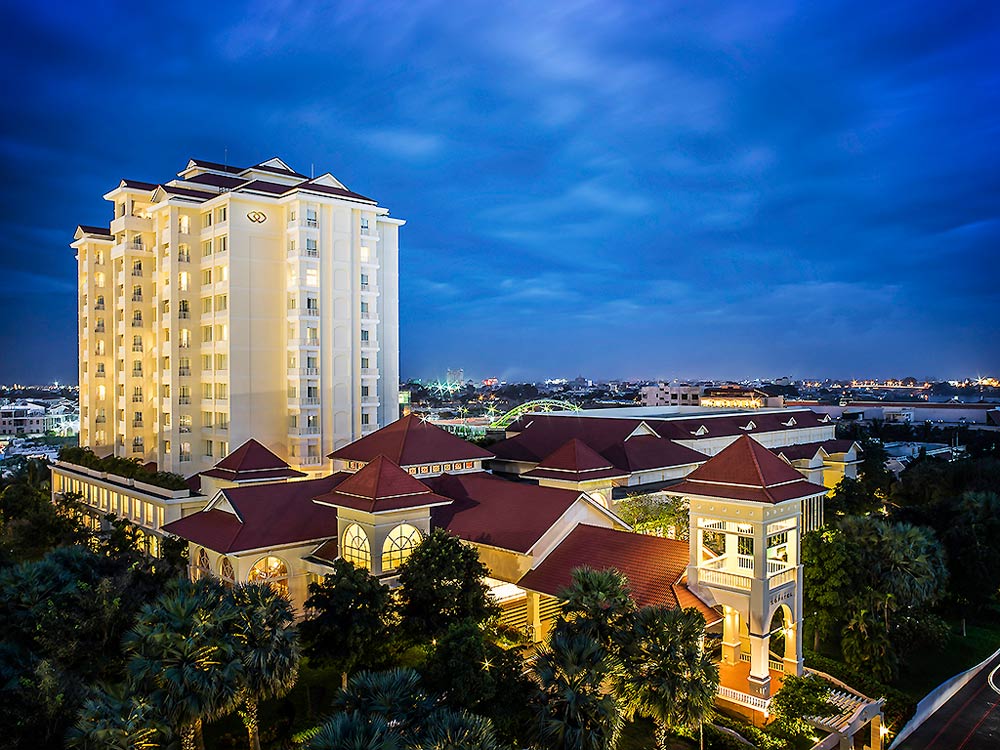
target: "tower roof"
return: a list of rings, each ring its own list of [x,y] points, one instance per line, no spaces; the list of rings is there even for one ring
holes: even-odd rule
[[[493,454],[446,431],[439,427],[411,414],[329,454],[328,458],[369,462],[382,455],[401,467],[435,463],[490,459]]]
[[[827,492],[827,488],[807,481],[801,473],[749,436],[743,435],[686,477],[683,482],[663,490],[672,494],[696,495],[774,504],[794,499],[798,499]]]
[[[283,460],[258,441],[251,438],[215,465],[213,469],[203,472],[204,476],[239,482],[244,481],[259,481],[271,479],[302,477],[306,474],[293,469]]]
[[[628,472],[615,468],[611,462],[595,451],[579,438],[571,438],[541,461],[535,469],[526,473],[525,476],[539,478],[563,479],[569,481],[584,481],[615,477],[626,477]]]
[[[314,498],[315,502],[332,506],[350,508],[369,513],[379,513],[447,504],[452,500],[435,494],[424,484],[384,456],[378,456],[356,473],[350,476],[330,492]]]

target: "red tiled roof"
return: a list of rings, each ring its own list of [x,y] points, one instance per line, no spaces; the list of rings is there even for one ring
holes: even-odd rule
[[[706,460],[705,455],[677,443],[649,434],[631,435],[645,420],[592,417],[529,415],[525,420],[523,430],[520,434],[490,446],[497,458],[538,464],[572,438],[580,440],[615,467],[628,473],[645,470],[702,463]],[[658,430],[658,426],[648,425],[652,430]]]
[[[312,180],[308,180],[288,188],[289,191],[294,190],[304,190],[341,197],[349,198],[374,204],[378,203],[372,199],[344,188],[340,188],[316,183]]]
[[[529,477],[561,479],[569,481],[584,481],[614,477],[626,477],[628,472],[617,469],[605,458],[596,452],[579,439],[572,438],[548,456],[533,470],[524,474]]]
[[[217,171],[222,171],[237,174],[245,170],[245,167],[237,167],[209,161],[196,159],[189,160],[196,166]]]
[[[345,473],[337,473],[324,478],[284,483],[271,483],[224,489],[220,491],[239,515],[217,509],[205,510],[185,517],[164,526],[163,530],[221,553],[271,548],[327,538],[336,538],[338,534],[337,510],[313,502],[314,497],[327,493],[351,476]]]
[[[377,513],[448,504],[451,500],[434,494],[429,488],[390,460],[382,456],[378,456],[330,492],[315,498],[315,502],[340,507],[345,507],[370,513]]]
[[[584,524],[580,524],[536,567],[524,575],[517,584],[521,587],[558,597],[571,583],[573,570],[585,566],[599,570],[614,569],[620,571],[628,580],[632,597],[638,606],[659,605],[674,607],[696,606],[710,624],[719,619],[718,613],[700,600],[681,583],[689,561],[689,546],[687,542]]]
[[[481,460],[491,458],[491,453],[411,414],[329,454],[329,458],[369,462],[382,455],[402,467],[417,465],[472,460]]]
[[[304,178],[305,176],[291,169],[286,169],[268,165],[264,161],[251,167],[243,171],[255,170],[262,171],[266,171],[278,174],[300,177]]]
[[[790,446],[784,446],[770,449],[778,456],[784,455],[787,459],[792,460],[807,458],[812,458],[821,449],[829,455],[840,453],[845,453],[850,450],[851,446],[856,445],[855,441],[848,439],[837,439],[825,441],[799,444]]]
[[[338,539],[335,537],[322,544],[310,553],[309,557],[317,558],[318,560],[330,563],[334,562],[339,556],[339,548]]]
[[[749,436],[743,435],[685,478],[682,482],[665,490],[673,494],[684,494],[734,499],[773,504],[827,492],[827,488],[809,482],[794,468]]]
[[[135,180],[127,179],[123,179],[120,184],[122,186],[134,189],[148,191],[154,191],[158,186],[158,184]]]
[[[437,493],[454,501],[451,505],[432,509],[432,523],[463,539],[523,553],[528,552],[532,547],[578,499],[581,493],[573,490],[542,487],[524,482],[509,481],[484,472],[463,474],[447,474],[422,480],[425,484]]]
[[[88,225],[78,225],[78,230],[79,230],[87,234],[92,234],[107,238],[111,238],[112,236],[108,228]]]
[[[210,185],[216,187],[231,189],[246,182],[245,178],[209,173],[204,173],[186,178],[185,181],[190,183]]]
[[[251,438],[215,465],[213,469],[203,472],[205,476],[238,481],[250,481],[279,478],[292,478],[305,476],[304,473],[291,469],[287,463],[255,439]]]
[[[247,190],[261,192],[276,195],[280,195],[290,191],[292,186],[284,184],[277,183],[261,180],[254,180],[239,186],[238,191]]]

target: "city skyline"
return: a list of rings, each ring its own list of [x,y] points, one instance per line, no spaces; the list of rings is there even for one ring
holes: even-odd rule
[[[223,8],[178,3],[165,16],[80,6],[15,7],[3,34],[9,81],[2,191],[9,227],[0,247],[0,335],[9,354],[0,363],[0,381],[76,381],[76,265],[69,246],[76,223],[107,223],[110,207],[98,197],[124,179],[157,180],[190,157],[249,165],[279,154],[302,173],[331,171],[351,189],[374,196],[408,222],[400,243],[401,373],[404,378],[441,376],[450,365],[512,381],[583,374],[595,378],[806,376],[957,376],[1000,369],[996,340],[998,204],[997,9],[967,4],[810,7],[781,4],[707,11],[604,2],[531,12],[480,6],[454,11],[432,3],[325,8],[299,2],[280,13],[261,3],[237,18]]]

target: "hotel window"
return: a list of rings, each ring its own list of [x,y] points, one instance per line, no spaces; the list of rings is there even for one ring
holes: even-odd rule
[[[308,208],[306,212],[306,222],[307,226],[312,227],[318,227],[318,218],[316,209]]]
[[[143,400],[143,391],[142,386],[135,386],[133,390],[133,394],[132,399],[133,403],[141,403]]]
[[[215,369],[219,371],[226,371],[228,368],[228,355],[224,354],[217,354],[215,358]]]
[[[102,340],[98,340],[96,343],[96,347],[95,351],[96,355],[101,356],[105,355],[105,342]]]
[[[273,556],[268,556],[256,562],[249,572],[247,579],[249,583],[266,583],[275,591],[286,597],[288,596],[288,568],[280,558]]]
[[[105,309],[105,300],[104,295],[97,295],[95,305],[95,309],[100,310]]]
[[[369,358],[367,357],[362,357],[361,360],[361,369],[366,371],[369,367]]]
[[[318,249],[317,240],[313,238],[306,238],[306,254],[311,257],[318,257]]]
[[[184,292],[188,291],[190,284],[190,273],[185,271],[178,274],[178,287],[179,291]]]
[[[143,352],[143,345],[142,336],[137,334],[133,336],[133,340],[132,349],[133,352]]]
[[[223,430],[227,430],[229,421],[228,418],[228,413],[220,412],[221,413],[216,413],[217,429]],[[220,456],[222,455],[220,452]]]
[[[190,262],[190,248],[188,244],[181,243],[183,244],[179,244],[178,251],[178,260],[181,262]]]
[[[314,327],[306,327],[306,338],[309,344],[318,344],[318,328]]]
[[[135,285],[133,288],[132,297],[132,301],[141,302],[143,297],[141,285]]]
[[[216,296],[216,310],[221,312],[227,310],[228,300],[228,296],[224,294]]]
[[[189,233],[190,229],[190,217],[186,215],[179,216],[179,232],[185,234]]]
[[[181,442],[180,447],[179,461],[183,462],[191,462],[191,444],[188,442]]]
[[[227,384],[223,383],[216,383],[215,388],[215,394],[217,399],[224,399],[228,398],[228,388]]]
[[[189,414],[181,414],[178,419],[179,425],[179,431],[182,433],[190,433],[192,428],[193,422],[192,416]]]
[[[216,341],[228,341],[228,325],[226,324],[216,325]]]
[[[105,261],[105,255],[103,250],[98,249],[95,253],[95,262],[98,264],[103,264]]]
[[[214,385],[211,383],[202,383],[202,399],[212,399],[214,391]]]
[[[306,302],[306,306],[307,310],[312,311],[318,311],[318,300],[313,297],[307,297]]]
[[[202,242],[202,257],[206,257],[212,254],[212,240],[207,240]]]
[[[368,233],[369,229],[369,218],[361,218],[360,223],[361,233]]]
[[[367,385],[362,385],[361,388],[361,395],[363,398],[369,396],[369,386]]]
[[[201,366],[203,371],[210,371],[212,368],[212,354],[202,354],[201,357]]]
[[[227,221],[227,208],[228,207],[224,206],[217,209],[216,216],[218,222],[223,222]]]
[[[360,525],[355,523],[348,526],[345,530],[343,540],[343,550],[342,555],[345,560],[363,569],[371,570],[371,556],[370,545],[367,535]]]
[[[229,559],[224,557],[221,561],[220,565],[219,576],[224,585],[231,588],[235,581],[235,575],[232,563]]]
[[[211,227],[213,222],[212,212],[206,212],[201,215],[202,225],[203,228]]]
[[[318,271],[314,269],[307,269],[306,272],[305,285],[308,286],[314,287],[319,285],[318,278]]]
[[[370,416],[367,412],[363,412],[361,416],[361,422],[364,427],[370,424]]]
[[[226,457],[229,453],[229,445],[228,441],[219,441],[218,445],[219,447],[219,457],[222,458]]]
[[[364,244],[360,249],[360,261],[366,263],[370,261],[370,248]]]
[[[290,239],[288,243],[288,248],[289,252],[294,253],[296,249],[296,240],[294,239]]]
[[[216,267],[216,281],[223,282],[228,281],[228,265],[222,265]]]
[[[391,570],[397,568],[405,561],[420,542],[422,537],[418,529],[411,525],[405,523],[392,528],[383,545],[381,562],[383,571]]]
[[[201,326],[201,332],[202,342],[207,343],[212,341],[213,326],[209,325],[207,326]]]
[[[202,418],[202,426],[206,428],[211,428],[213,425],[213,412],[204,412],[204,410],[201,414]]]
[[[738,555],[752,556],[754,553],[754,541],[752,537],[739,537],[737,543],[737,551]]]
[[[133,327],[141,326],[143,322],[142,317],[142,313],[139,309],[133,312],[133,321],[132,323]]]
[[[362,329],[361,332],[361,341],[364,342],[368,342],[369,340],[369,331],[366,329]]]
[[[143,272],[142,261],[140,260],[134,260],[132,267],[132,276],[141,276]]]
[[[201,272],[201,284],[204,286],[212,284],[212,269],[206,269]]]
[[[211,296],[201,297],[201,307],[203,315],[212,311],[212,303],[213,299]]]
[[[228,249],[228,236],[221,236],[216,239],[216,251],[219,253],[226,253]]]
[[[369,279],[368,274],[362,273],[360,276],[361,287],[363,290],[368,288],[369,283]]]
[[[204,457],[213,457],[213,441],[209,440],[204,440]]]
[[[191,390],[190,386],[180,386],[179,389],[178,403],[184,405],[191,404]]]
[[[99,272],[94,274],[95,286],[99,288],[104,288],[105,284],[105,276],[103,272]]]
[[[369,303],[366,301],[361,301],[361,313],[363,317],[368,315],[369,311]]]
[[[190,348],[191,340],[191,333],[190,329],[182,328],[179,332],[179,339],[178,343],[180,348]]]

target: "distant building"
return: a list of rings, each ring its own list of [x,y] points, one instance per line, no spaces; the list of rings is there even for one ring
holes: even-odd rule
[[[61,436],[71,436],[77,434],[80,424],[80,414],[78,405],[67,399],[55,399],[33,400],[22,399],[0,406],[0,438],[39,436],[51,433]]]
[[[654,386],[648,386],[641,389],[643,404],[647,406],[700,406],[702,386],[685,384],[675,385],[659,383]]]
[[[784,396],[773,396],[763,391],[736,385],[705,387],[701,400],[701,406],[713,408],[742,409],[773,408],[780,408],[784,406]]]
[[[464,369],[460,368],[455,369],[448,369],[446,377],[446,382],[450,385],[460,385],[464,384]]]

